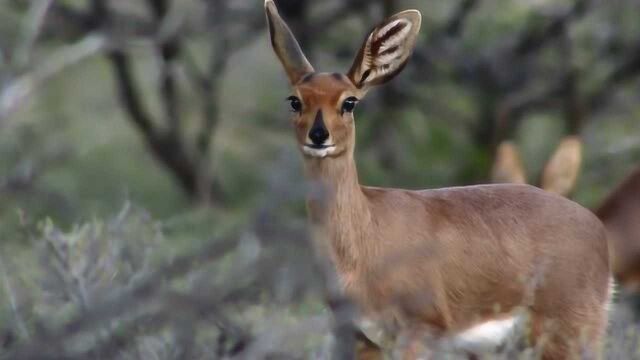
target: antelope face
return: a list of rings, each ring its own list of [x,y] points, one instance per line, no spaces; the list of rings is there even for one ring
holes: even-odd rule
[[[293,90],[289,99],[298,144],[305,157],[332,159],[353,152],[355,137],[353,111],[356,105],[372,87],[389,81],[403,69],[413,50],[421,24],[421,14],[415,10],[404,11],[389,18],[373,29],[361,47],[349,72],[345,75],[334,73],[317,73],[306,58],[293,34],[279,14],[273,0],[265,0],[265,7],[272,46],[286,72]]]
[[[337,157],[352,149],[355,137],[353,112],[358,101],[359,92],[346,76],[336,73],[331,74],[325,73],[310,73],[302,78],[298,85],[294,87],[295,94],[288,98],[293,116],[293,122],[299,147],[305,156],[318,158]]]

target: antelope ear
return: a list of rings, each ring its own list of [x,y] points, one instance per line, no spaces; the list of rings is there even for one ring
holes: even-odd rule
[[[381,24],[375,27],[367,37],[347,75],[356,87],[365,90],[371,86],[382,84],[390,80],[403,69],[413,51],[421,25],[421,13],[416,10],[408,10],[399,13],[389,18]]]
[[[542,180],[541,185],[543,189],[564,196],[568,196],[573,190],[577,182],[578,176],[580,169],[582,158],[582,141],[576,136],[567,136],[561,142],[543,170]]]
[[[515,144],[510,141],[503,141],[499,146],[496,153],[496,157],[491,172],[491,180],[495,183],[508,183],[525,184],[527,181],[521,158],[518,150]]]
[[[265,9],[267,20],[272,46],[275,52],[282,64],[292,85],[297,84],[304,75],[315,72],[313,68],[305,56],[293,34],[285,22],[280,16],[273,0],[265,0]]]

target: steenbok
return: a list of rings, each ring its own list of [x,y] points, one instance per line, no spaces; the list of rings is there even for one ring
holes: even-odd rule
[[[617,285],[622,289],[631,294],[640,293],[640,167],[636,166],[613,190],[609,192],[599,204],[592,208],[593,212],[604,224],[608,234],[610,266]],[[543,189],[569,198],[578,180],[582,158],[583,143],[581,137],[574,135],[570,135],[563,138],[544,168],[538,185]],[[518,148],[514,142],[506,140],[502,142],[498,148],[492,172],[492,182],[497,183],[531,183],[531,179],[527,175]]]
[[[488,185],[417,191],[360,186],[354,158],[355,138],[354,109],[372,87],[388,82],[401,71],[410,57],[419,32],[422,17],[418,11],[410,10],[396,14],[374,28],[366,38],[347,74],[315,72],[272,0],[266,0],[265,5],[272,46],[285,69],[292,88],[289,100],[292,113],[292,123],[308,179],[322,187],[322,191],[313,191],[308,200],[308,212],[320,252],[332,260],[346,295],[357,304],[363,319],[384,331],[385,338],[370,329],[362,329],[378,346],[388,345],[396,355],[406,359],[429,357],[446,345],[475,356],[478,350],[474,340],[485,339],[497,343],[523,318],[528,318],[530,341],[541,348],[543,359],[563,359],[582,356],[597,357],[606,328],[610,278],[606,237],[604,226],[590,211],[567,199],[527,185]]]

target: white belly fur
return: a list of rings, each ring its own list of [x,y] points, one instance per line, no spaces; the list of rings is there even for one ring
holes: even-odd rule
[[[495,351],[500,347],[506,344],[517,332],[522,330],[526,318],[523,313],[513,316],[497,320],[492,320],[475,325],[458,333],[452,334],[438,341],[437,349],[430,349],[434,351],[449,353],[468,353],[481,354]],[[369,319],[362,319],[359,323],[359,327],[364,334],[372,341],[382,348],[387,350],[391,350],[395,348],[396,336],[385,329],[385,327]]]
[[[450,335],[440,340],[437,345],[437,349],[431,350],[439,352],[483,354],[494,352],[511,341],[515,340],[525,332],[527,321],[527,316],[525,311],[516,311],[512,316],[480,323],[464,330]],[[373,342],[385,350],[392,350],[396,348],[397,334],[397,327],[384,326],[379,322],[366,318],[361,318],[358,325],[362,332]],[[611,277],[609,284],[609,291],[608,301],[603,305],[606,312],[610,312],[612,307],[611,298],[616,290],[614,281]]]
[[[481,323],[459,333],[454,335],[445,342],[450,342],[450,346],[453,350],[474,353],[483,353],[496,351],[499,347],[504,345],[524,325],[524,315],[516,315],[504,319],[487,321],[488,322]]]

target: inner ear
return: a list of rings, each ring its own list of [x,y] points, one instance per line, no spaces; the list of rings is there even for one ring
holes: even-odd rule
[[[504,141],[497,147],[496,155],[491,172],[491,180],[495,183],[510,183],[523,184],[527,183],[526,176],[520,153],[515,143],[511,141]]]
[[[543,189],[564,196],[568,196],[573,190],[577,182],[580,170],[582,159],[582,143],[579,137],[575,136],[567,136],[561,142],[556,150],[553,154],[543,170],[541,185]]]
[[[397,75],[405,66],[414,49],[421,24],[421,13],[416,10],[408,10],[392,16],[372,30],[362,45],[350,70],[347,75],[354,85],[359,89],[365,89],[370,86],[385,83]]]

